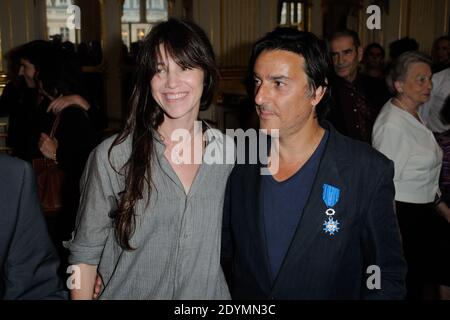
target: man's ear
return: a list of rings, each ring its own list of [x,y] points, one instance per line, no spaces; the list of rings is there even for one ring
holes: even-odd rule
[[[326,87],[320,86],[315,90],[313,95],[311,99],[311,104],[314,106],[318,105],[321,100],[323,97],[327,89]]]
[[[363,57],[363,49],[360,45],[360,48],[359,46],[357,50],[358,56],[358,62],[361,62]]]

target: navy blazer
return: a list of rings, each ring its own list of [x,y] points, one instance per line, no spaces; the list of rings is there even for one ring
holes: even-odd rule
[[[12,158],[4,155],[0,155],[0,299],[67,299],[68,297],[57,274],[57,269],[59,265],[59,258],[48,234],[44,218],[41,212],[33,170],[29,164],[24,161]]]
[[[327,121],[321,125],[329,130],[329,136],[311,192],[286,255],[277,276],[272,280],[268,257],[263,214],[259,207],[262,202],[260,191],[260,164],[237,164],[229,177],[225,199],[222,244],[222,262],[225,271],[232,269],[227,277],[233,299],[404,299],[406,292],[405,286],[406,266],[401,247],[400,235],[394,210],[394,199],[395,191],[393,181],[394,169],[392,161],[366,144],[341,135]],[[323,231],[327,208],[322,198],[324,183],[340,188],[340,199],[334,207],[336,213],[334,217],[340,222],[340,230],[332,236]],[[379,265],[381,273],[381,288],[370,290],[366,284],[373,272],[366,269],[372,265]]]

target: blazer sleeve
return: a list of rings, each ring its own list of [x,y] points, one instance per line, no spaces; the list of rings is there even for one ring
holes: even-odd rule
[[[5,263],[4,274],[4,280],[5,286],[4,293],[2,298],[7,300],[14,299],[68,299],[68,294],[63,290],[63,285],[57,273],[59,265],[59,258],[48,234],[44,218],[40,210],[40,206],[36,188],[34,173],[29,164],[24,164],[24,170],[21,183],[21,192],[15,229],[8,255]]]
[[[367,282],[371,282],[369,278],[377,272],[372,271],[367,274],[367,281],[363,285],[363,299],[404,299],[406,295],[405,282],[407,267],[404,259],[401,245],[400,234],[394,209],[394,200],[395,190],[393,182],[393,165],[391,161],[388,166],[383,166],[384,169],[378,174],[379,178],[372,193],[372,198],[368,205],[363,236],[363,242],[364,258],[365,262],[364,271],[370,266],[378,266],[381,276],[380,280],[381,288],[368,289]]]

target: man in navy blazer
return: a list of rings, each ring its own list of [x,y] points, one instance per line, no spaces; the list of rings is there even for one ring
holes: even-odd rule
[[[285,28],[279,28],[264,37],[254,45],[249,67],[248,86],[254,97],[261,129],[266,129],[269,135],[278,133],[277,148],[271,150],[269,156],[269,175],[262,175],[263,161],[256,164],[237,164],[229,178],[224,208],[222,261],[233,299],[404,299],[406,267],[400,243],[400,236],[394,211],[393,163],[368,145],[341,135],[327,122],[322,120],[326,111],[326,101],[329,94],[328,79],[330,61],[325,44],[311,33]]]
[[[57,274],[57,269],[59,265],[59,258],[47,232],[47,228],[40,207],[33,170],[29,164],[21,160],[15,159],[5,155],[0,155],[0,299],[10,300],[21,299],[31,300],[38,299],[67,299],[68,297]]]

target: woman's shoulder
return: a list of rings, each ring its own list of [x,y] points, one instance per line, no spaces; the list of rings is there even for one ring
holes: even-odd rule
[[[402,113],[403,111],[399,109],[389,100],[383,107],[380,112],[377,118],[374,126],[375,128],[380,127],[397,127],[399,130],[403,126],[408,123],[408,122]]]
[[[112,164],[122,166],[127,162],[131,153],[131,137],[129,136],[119,139],[119,134],[115,134],[103,140],[92,152],[93,153],[97,161],[106,162],[111,161]]]

